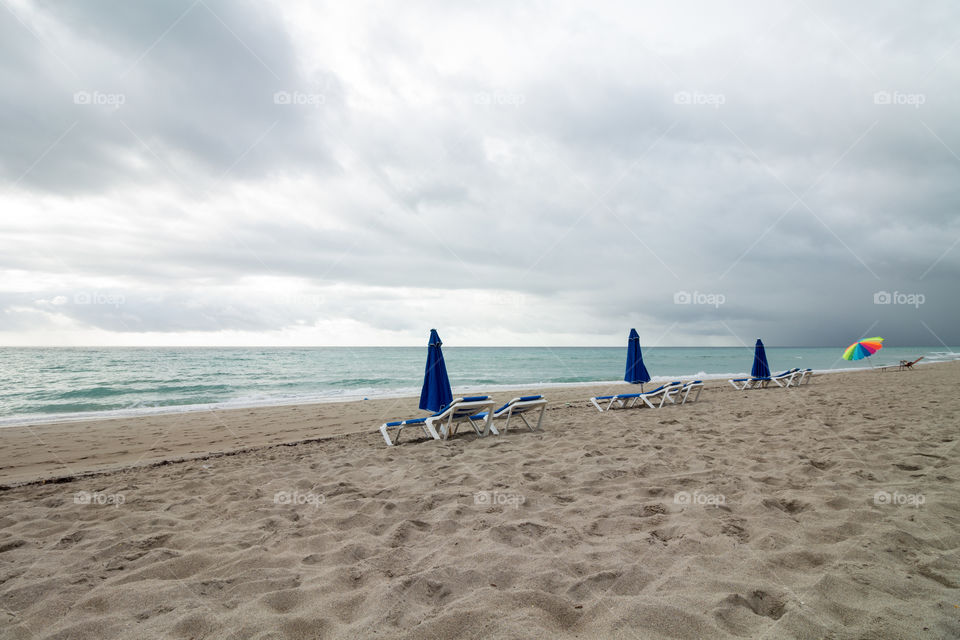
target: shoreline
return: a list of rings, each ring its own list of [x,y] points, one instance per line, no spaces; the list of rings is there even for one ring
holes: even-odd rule
[[[366,394],[282,399],[253,402],[242,400],[195,404],[182,404],[99,411],[75,412],[60,414],[24,414],[0,418],[0,433],[9,428],[26,427],[41,427],[50,425],[199,413],[210,411],[226,411],[328,404],[344,404],[376,400],[392,400],[419,397],[416,389],[378,394]],[[468,385],[460,387],[460,395],[492,395],[499,392],[605,386],[625,383],[621,380],[576,382],[557,382],[474,386]],[[674,380],[687,381],[696,379],[709,382],[749,376],[749,372],[699,373],[691,374],[653,376],[650,385],[657,385]],[[888,364],[874,367],[849,367],[836,369],[813,369],[813,375],[835,374],[888,369],[897,365]],[[919,362],[916,366],[924,366],[947,363],[953,360]]]
[[[23,485],[70,482],[77,479],[182,462],[195,461],[282,446],[291,446],[351,436],[381,435],[376,431],[383,422],[425,415],[417,407],[417,395],[354,401],[326,402],[208,410],[6,426],[0,429],[7,453],[0,461],[0,491]],[[589,402],[589,397],[620,392],[634,386],[621,381],[607,384],[570,383],[560,387],[530,386],[507,389],[487,389],[485,393],[501,404],[518,395],[543,394],[550,403],[547,411],[572,407],[595,410]],[[703,395],[750,393],[803,392],[803,389],[772,389],[737,392],[723,379],[705,381]],[[882,372],[877,368],[848,371],[827,370],[831,379]],[[459,394],[482,393],[479,389]],[[817,379],[825,374],[815,372]]]

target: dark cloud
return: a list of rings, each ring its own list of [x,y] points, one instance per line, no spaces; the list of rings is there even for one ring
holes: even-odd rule
[[[770,344],[834,344],[871,328],[902,343],[960,343],[954,291],[960,265],[958,93],[949,79],[958,71],[954,6],[938,2],[920,14],[893,4],[744,5],[741,9],[671,9],[651,17],[649,8],[612,4],[601,10],[571,5],[547,14],[511,3],[480,9],[424,3],[385,15],[332,5],[311,8],[310,20],[267,4],[188,1],[143,5],[124,3],[29,3],[0,18],[2,88],[0,174],[8,186],[5,210],[25,212],[3,222],[0,267],[20,278],[3,301],[2,332],[14,333],[54,317],[113,332],[268,331],[344,317],[378,330],[416,332],[435,317],[477,333],[503,330],[535,341],[537,335],[619,335],[633,323],[671,343],[711,339],[736,344],[762,335]],[[123,306],[52,304],[104,284],[125,298]],[[923,294],[924,304],[874,304],[874,293]],[[279,304],[263,278],[309,292]],[[411,295],[455,299],[441,313]]]
[[[335,121],[343,99],[340,84],[331,72],[308,78],[300,69],[290,38],[275,15],[260,4],[192,1],[138,5],[122,2],[42,3],[20,16],[39,25],[55,25],[48,34],[33,31],[7,16],[0,28],[15,55],[3,57],[5,97],[0,117],[8,142],[0,159],[4,177],[44,191],[63,193],[90,193],[124,184],[169,181],[203,189],[228,176],[241,179],[262,177],[280,171],[312,171],[331,162],[321,131],[324,120]],[[292,97],[289,104],[276,104],[277,91]],[[44,153],[43,159],[24,175],[25,170]]]

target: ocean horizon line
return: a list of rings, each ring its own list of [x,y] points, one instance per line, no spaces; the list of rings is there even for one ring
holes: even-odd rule
[[[395,348],[401,349],[426,348],[426,343],[409,345],[0,345],[0,349],[277,349],[324,349]],[[626,349],[626,339],[623,344],[609,345],[479,345],[442,343],[445,348],[454,349],[461,348],[534,349],[538,348],[549,349],[588,349],[592,348],[613,349]],[[645,344],[641,343],[642,349],[661,349],[666,348],[689,349],[699,348],[708,349],[754,349],[754,344],[730,345],[669,345]],[[845,349],[847,345],[823,344],[817,345],[771,344],[764,342],[765,348],[799,349]],[[953,352],[953,347],[942,345],[920,344],[905,344],[901,345],[888,345],[903,348],[943,349]]]

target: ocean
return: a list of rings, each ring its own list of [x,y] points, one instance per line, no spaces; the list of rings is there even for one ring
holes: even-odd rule
[[[334,401],[419,394],[426,359],[427,347],[209,348],[0,348],[0,427],[51,421],[127,416],[199,410]],[[475,391],[621,381],[624,373],[626,347],[443,347],[454,396]],[[718,379],[746,375],[752,365],[752,347],[656,347],[643,349],[644,360],[654,382],[682,379]],[[866,361],[850,362],[840,359],[843,348],[766,347],[772,372],[798,367],[823,371],[867,368],[925,356],[924,363],[960,359],[960,349],[941,347],[887,347]]]

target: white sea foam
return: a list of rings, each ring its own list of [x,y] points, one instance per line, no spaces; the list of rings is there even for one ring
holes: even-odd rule
[[[302,350],[261,350],[251,354],[247,349],[39,350],[9,348],[1,351],[9,366],[0,375],[0,427],[47,423],[361,400],[368,398],[404,398],[419,396],[424,349],[367,349],[359,352],[330,349]],[[447,354],[450,375],[455,396],[510,393],[523,390],[600,386],[614,388],[625,384],[616,374],[623,370],[622,349],[472,348],[451,348]],[[746,371],[706,372],[705,368],[732,368],[751,364],[752,349],[722,349],[661,348],[647,351],[647,367],[656,374],[649,383],[654,386],[676,380],[722,380],[749,376]],[[813,368],[816,374],[866,370],[925,355],[919,366],[960,359],[958,351],[900,347],[888,348],[868,360],[847,363],[838,359],[839,351],[825,348],[805,349],[769,347],[770,368],[777,372],[787,364]],[[493,384],[493,380],[512,380],[506,384]],[[99,365],[107,360],[112,364],[108,369]]]

